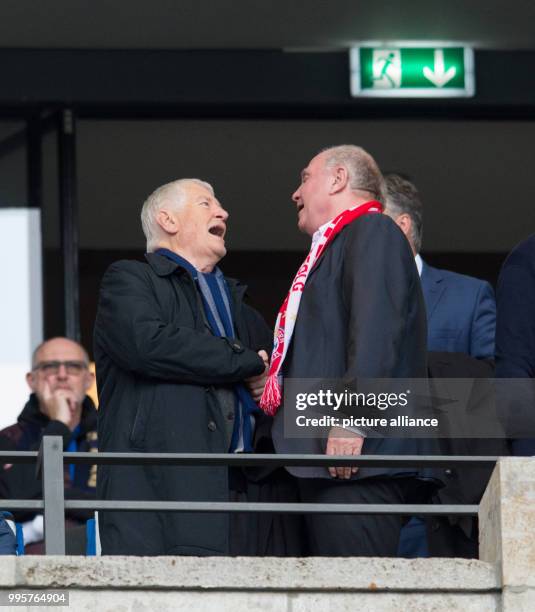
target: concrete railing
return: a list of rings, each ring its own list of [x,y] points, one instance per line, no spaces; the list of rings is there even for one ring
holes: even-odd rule
[[[405,612],[487,612],[500,609],[500,581],[493,565],[479,561],[444,559],[427,559],[413,560],[366,558],[325,558],[287,559],[265,558],[117,557],[85,558],[48,556],[39,559],[35,557],[0,559],[0,588],[29,592],[38,589],[68,589],[70,610],[107,612],[168,611],[186,610],[190,612],[237,612],[268,611],[301,612],[338,610],[350,612],[386,611]]]
[[[533,612],[535,608],[535,458],[523,458],[518,457],[499,459],[480,505],[479,516],[480,546],[480,559],[495,566],[499,574],[501,589],[501,609],[505,612]]]
[[[461,612],[533,612],[535,608],[535,459],[505,458],[499,460],[480,506],[480,560],[446,559],[338,558],[217,558],[167,557],[151,558],[117,557],[86,558],[80,557],[5,557],[0,560],[0,590],[12,592],[35,592],[39,589],[67,589],[70,596],[70,608],[76,610],[123,611],[151,610],[166,611],[186,609],[190,612],[212,610],[234,612],[257,610],[299,612],[313,610],[374,611]]]
[[[36,499],[26,500],[14,499],[2,501],[2,509],[7,510],[31,510],[44,512],[45,554],[65,555],[65,537],[64,522],[66,510],[103,510],[185,512],[202,512],[215,513],[228,512],[304,514],[363,514],[417,516],[477,516],[479,506],[466,504],[437,505],[431,504],[346,504],[312,503],[271,503],[146,500],[98,500],[92,499],[64,500],[64,464],[131,465],[160,465],[175,466],[184,465],[207,466],[269,466],[273,467],[290,466],[345,466],[434,468],[453,467],[468,469],[473,467],[494,466],[498,458],[486,456],[399,455],[395,456],[380,455],[338,456],[290,454],[175,453],[63,452],[63,439],[59,436],[44,436],[39,452],[0,451],[0,462],[37,463],[36,475],[42,478],[42,500]]]

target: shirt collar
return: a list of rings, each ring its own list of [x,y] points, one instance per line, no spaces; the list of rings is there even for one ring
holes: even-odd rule
[[[327,227],[340,213],[334,216],[334,217],[318,228],[312,237],[311,249],[314,248],[317,243],[322,235],[324,231]],[[356,205],[350,208],[346,210],[353,210],[365,204],[363,203]]]
[[[423,261],[420,255],[418,253],[415,257],[415,261],[417,268],[419,276],[421,277],[423,266]]]
[[[312,241],[311,248],[314,248],[317,243],[322,235],[324,231],[327,227],[332,221],[332,219],[331,219],[321,226],[316,231],[313,235],[312,237]]]

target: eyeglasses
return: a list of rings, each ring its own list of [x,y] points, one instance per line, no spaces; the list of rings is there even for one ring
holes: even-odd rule
[[[88,368],[87,364],[84,361],[69,360],[65,361],[47,361],[36,364],[33,368],[33,370],[41,370],[45,376],[57,375],[62,365],[64,366],[67,374],[75,376],[79,375]]]

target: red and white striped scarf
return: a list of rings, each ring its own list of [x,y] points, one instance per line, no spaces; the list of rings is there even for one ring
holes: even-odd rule
[[[368,213],[382,213],[383,205],[377,201],[371,201],[346,210],[333,219],[323,230],[317,241],[314,242],[310,251],[297,273],[293,281],[290,289],[279,311],[275,327],[274,338],[274,346],[271,357],[268,377],[260,403],[260,407],[270,416],[275,416],[281,403],[282,393],[282,378],[280,371],[289,347],[295,324],[303,291],[309,274],[327,246],[342,229],[357,218]]]

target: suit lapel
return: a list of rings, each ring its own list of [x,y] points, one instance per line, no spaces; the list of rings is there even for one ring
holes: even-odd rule
[[[340,232],[335,236],[334,237],[332,241],[324,250],[321,255],[316,261],[312,267],[309,274],[309,277],[316,271],[323,261],[325,257],[326,254],[336,242],[341,234],[345,228],[342,228],[341,232]]]
[[[440,300],[445,290],[445,284],[443,281],[443,277],[439,270],[430,266],[423,262],[421,278],[421,281],[427,313],[427,319],[430,320],[432,314]]]

